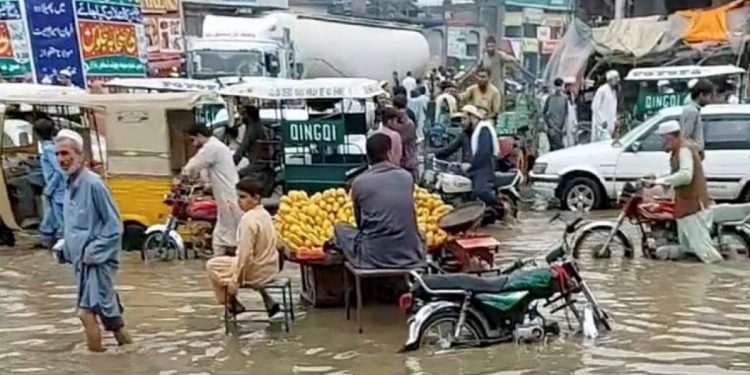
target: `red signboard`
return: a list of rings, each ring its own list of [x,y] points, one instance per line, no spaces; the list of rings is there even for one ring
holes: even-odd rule
[[[10,38],[10,34],[6,22],[0,22],[0,58],[14,58],[13,50]]]
[[[100,57],[109,56],[125,56],[138,57],[138,47],[135,28],[133,24],[95,22],[79,21],[79,31],[81,42],[81,47],[84,60]]]

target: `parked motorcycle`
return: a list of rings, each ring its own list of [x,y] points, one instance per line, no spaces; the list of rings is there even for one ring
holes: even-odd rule
[[[178,186],[173,188],[170,194],[165,197],[164,203],[171,207],[171,212],[165,224],[158,224],[150,226],[145,232],[146,236],[141,253],[141,259],[145,261],[161,260],[166,261],[177,258],[184,259],[188,257],[186,245],[178,229],[183,226],[187,231],[192,250],[198,255],[209,257],[213,254],[211,242],[212,233],[217,217],[217,205],[213,199],[204,195],[199,195],[199,191],[205,194],[197,185],[191,186]]]
[[[544,258],[548,266],[527,269],[526,266],[538,264],[535,259],[518,260],[508,268],[499,272],[497,277],[484,277],[462,274],[422,275],[413,271],[410,292],[400,297],[399,306],[408,313],[408,336],[402,351],[411,351],[431,346],[441,350],[457,346],[476,346],[513,341],[532,342],[542,340],[545,336],[560,334],[558,323],[547,320],[539,310],[539,304],[544,301],[543,307],[550,307],[551,314],[567,308],[574,314],[582,330],[584,325],[611,330],[608,314],[601,308],[587,284],[580,275],[576,261],[570,257],[568,237],[573,234],[580,223],[580,219],[566,225],[562,243]],[[582,293],[589,306],[581,310],[572,296]],[[585,322],[586,316],[594,320]],[[559,213],[553,220],[560,218]],[[584,309],[590,309],[590,315]]]
[[[444,202],[457,206],[475,200],[472,193],[472,181],[462,173],[460,163],[444,161],[437,159],[432,155],[427,155],[424,160],[424,169],[422,173],[420,185],[440,195]],[[494,190],[504,209],[504,215],[496,219],[503,220],[508,217],[517,218],[518,207],[521,197],[518,188],[524,177],[520,171],[515,169],[508,172],[495,172]]]
[[[624,256],[631,257],[635,254],[632,242],[621,228],[626,219],[639,229],[641,236],[641,246],[645,257],[652,258],[661,246],[679,246],[677,225],[674,215],[674,203],[671,199],[651,198],[644,195],[644,183],[625,183],[619,199],[626,200],[615,222],[595,221],[583,226],[573,244],[573,257],[578,258],[582,249],[588,248],[590,244],[594,257],[611,257],[612,247],[621,246]],[[716,248],[723,254],[738,252],[750,256],[750,204],[720,204],[712,208],[714,223],[711,233]]]

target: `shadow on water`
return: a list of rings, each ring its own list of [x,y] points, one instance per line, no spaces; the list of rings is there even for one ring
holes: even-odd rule
[[[539,345],[500,345],[487,348],[452,351],[433,355],[419,354],[411,355],[397,354],[405,335],[404,315],[393,306],[367,306],[363,312],[365,334],[358,335],[353,321],[347,322],[341,309],[307,310],[287,334],[276,324],[244,322],[238,338],[224,336],[220,308],[215,305],[200,261],[193,261],[142,265],[136,254],[125,254],[118,287],[126,306],[126,322],[137,344],[119,349],[108,336],[109,353],[93,355],[86,352],[73,306],[75,294],[70,268],[56,264],[47,252],[32,250],[3,250],[0,257],[0,373],[184,374],[481,374],[504,375],[527,374],[690,374],[723,375],[750,374],[750,270],[745,262],[708,266],[696,263],[656,262],[640,258],[599,260],[583,257],[583,272],[601,302],[615,319],[615,330],[592,341],[573,336],[564,336]],[[511,229],[496,229],[492,232],[504,244],[498,262],[544,250],[560,238],[561,224],[547,224],[547,214],[529,213]],[[246,304],[260,306],[260,299],[249,291],[240,296]],[[286,269],[286,273],[299,285],[296,269]]]

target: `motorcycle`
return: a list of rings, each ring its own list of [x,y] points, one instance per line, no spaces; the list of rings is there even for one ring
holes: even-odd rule
[[[653,258],[657,250],[663,246],[679,246],[677,224],[674,215],[674,203],[671,199],[647,197],[644,193],[644,183],[626,183],[619,197],[625,202],[615,222],[595,221],[583,226],[573,245],[573,256],[577,259],[589,239],[598,235],[606,236],[603,242],[595,243],[592,250],[594,256],[603,258],[610,257],[612,253],[611,248],[613,244],[619,244],[623,249],[625,257],[634,257],[634,246],[621,227],[626,219],[639,229],[641,236],[641,245],[644,257]],[[714,221],[711,235],[717,249],[723,254],[735,251],[748,253],[750,246],[750,204],[720,204],[711,208]]]
[[[443,201],[456,206],[476,200],[473,196],[471,180],[462,173],[460,163],[444,161],[437,159],[432,155],[427,155],[424,160],[424,169],[422,173],[420,185],[440,195]],[[508,217],[517,218],[518,208],[521,198],[518,187],[523,180],[523,174],[518,170],[514,169],[508,172],[495,172],[494,190],[503,207],[504,216],[496,218],[501,221]]]
[[[141,252],[142,261],[184,259],[188,257],[186,245],[177,228],[182,226],[186,227],[189,234],[191,247],[196,256],[210,257],[213,253],[211,243],[212,233],[217,217],[217,206],[214,200],[198,193],[201,189],[197,185],[191,186],[178,186],[173,188],[170,194],[165,197],[164,203],[171,207],[171,212],[165,224],[158,224],[150,226],[145,233],[146,237]]]
[[[568,237],[574,233],[580,223],[580,218],[566,225],[562,243],[545,257],[547,266],[525,269],[528,265],[538,265],[534,258],[515,261],[508,269],[497,272],[498,277],[485,277],[463,274],[449,274],[423,275],[417,272],[412,272],[409,292],[400,297],[399,305],[408,315],[408,336],[401,352],[417,350],[431,344],[442,350],[457,346],[478,346],[512,341],[523,342],[536,342],[549,335],[560,334],[559,324],[546,319],[539,311],[539,304],[545,300],[543,307],[551,307],[550,314],[567,309],[571,311],[577,320],[581,330],[595,336],[590,330],[600,328],[611,330],[608,314],[600,307],[590,288],[580,274],[575,259],[571,258]],[[577,308],[576,294],[582,294],[590,306],[583,309]],[[558,213],[552,221],[561,217]]]

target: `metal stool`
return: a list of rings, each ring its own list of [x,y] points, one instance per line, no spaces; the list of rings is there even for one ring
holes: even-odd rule
[[[281,295],[281,304],[279,312],[283,314],[285,332],[289,333],[291,324],[295,319],[293,297],[292,293],[291,282],[289,278],[278,278],[270,283],[266,284],[263,288],[268,292],[275,291]],[[238,324],[237,315],[231,313],[225,304],[224,314],[225,334],[229,335],[231,325],[232,332],[236,333],[238,329]],[[265,308],[261,310],[257,309],[248,309],[244,312],[266,312]],[[239,289],[250,289],[250,287],[242,285]],[[228,291],[225,296],[227,301],[229,296]]]

